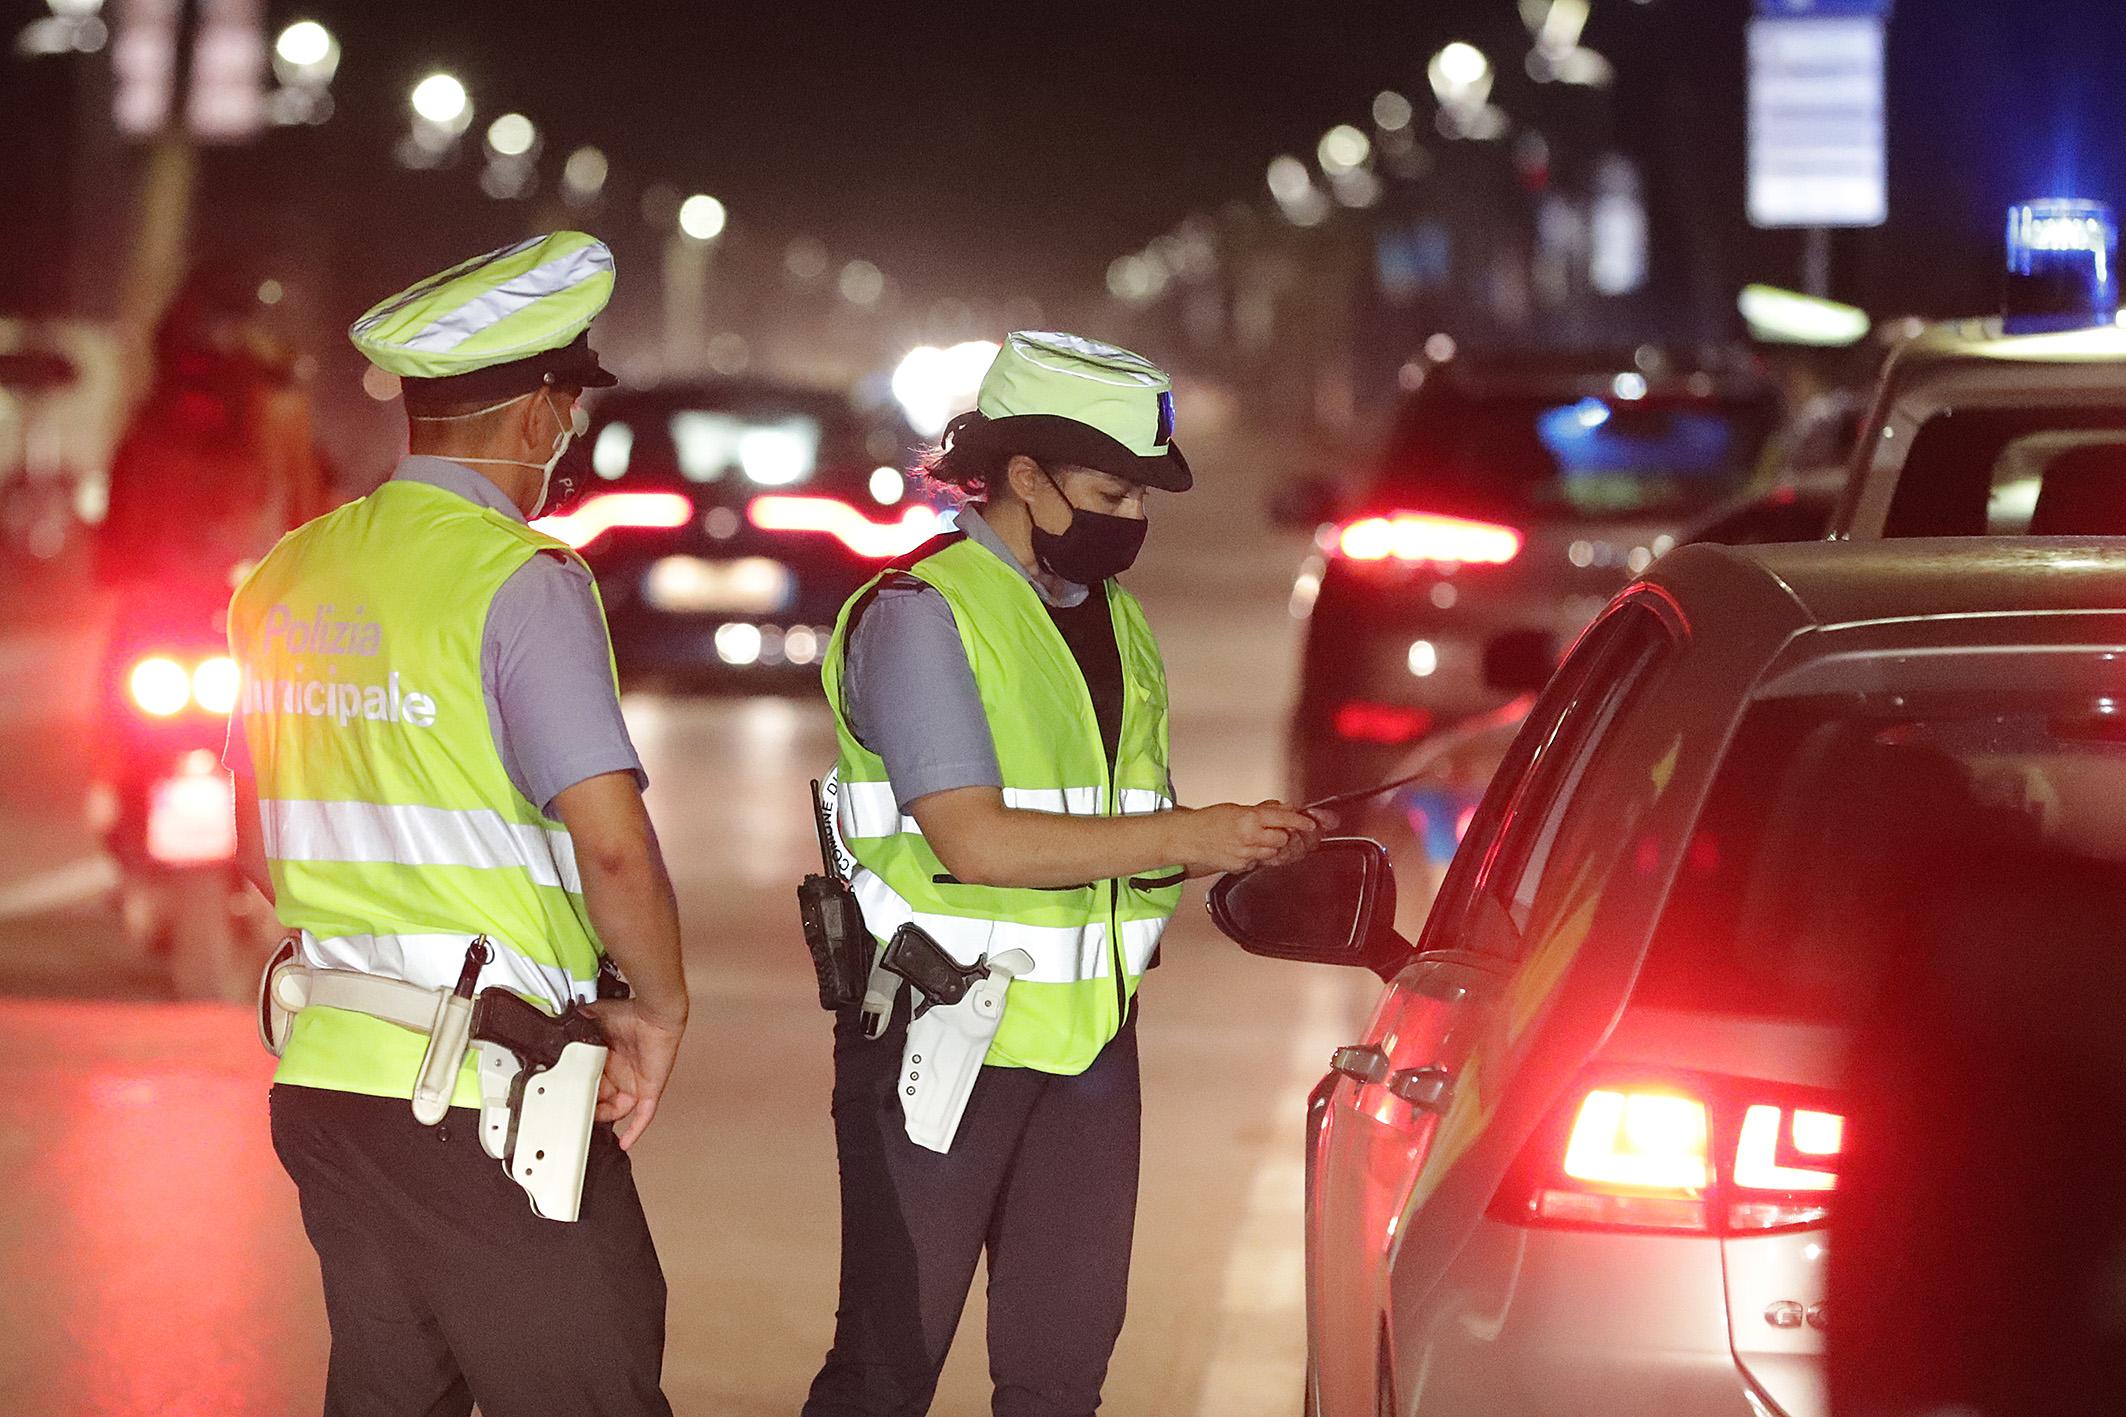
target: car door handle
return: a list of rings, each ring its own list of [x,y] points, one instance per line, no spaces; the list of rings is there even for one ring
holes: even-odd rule
[[[1386,1077],[1386,1087],[1391,1094],[1419,1110],[1442,1113],[1447,1110],[1453,1096],[1453,1077],[1445,1068],[1433,1066],[1394,1071]]]
[[[1331,1071],[1367,1084],[1379,1083],[1389,1075],[1388,1058],[1381,1048],[1371,1045],[1350,1045],[1338,1049],[1332,1054]]]

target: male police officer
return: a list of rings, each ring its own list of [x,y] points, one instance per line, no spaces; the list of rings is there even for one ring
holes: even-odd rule
[[[644,776],[620,716],[604,620],[587,567],[564,546],[527,526],[580,419],[580,392],[610,384],[585,335],[614,285],[611,253],[591,236],[565,232],[521,242],[457,266],[378,305],[350,330],[355,345],[404,392],[413,450],[379,491],[290,533],[237,592],[229,628],[246,683],[232,747],[241,857],[301,946],[289,969],[301,979],[271,1098],[273,1136],[320,1260],[333,1342],[325,1404],[330,1414],[441,1414],[669,1413],[660,1385],[666,1289],[624,1153],[650,1122],[672,1066],[688,1012],[674,897],[640,795]],[[609,1047],[596,1115],[622,1129],[590,1128],[591,1075],[578,1073],[581,1197],[527,1205],[528,1141],[504,1170],[490,1141],[525,1140],[531,1114],[482,1096],[485,1070],[508,1059],[447,1030],[444,1005],[425,1034],[406,1023],[457,988],[460,998],[505,990],[553,1014],[587,1004]],[[626,970],[633,998],[592,1003],[606,952]]]

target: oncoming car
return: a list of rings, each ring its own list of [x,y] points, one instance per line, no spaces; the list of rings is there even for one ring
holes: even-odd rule
[[[580,496],[561,514],[540,519],[540,527],[578,547],[598,577],[621,672],[717,679],[758,687],[813,687],[838,607],[885,562],[939,531],[939,507],[904,473],[918,439],[895,416],[860,412],[843,395],[763,382],[727,381],[617,391],[597,402],[586,439],[588,468],[575,464]]]
[[[1368,484],[1340,522],[1326,527],[1295,591],[1294,608],[1307,616],[1299,697],[1291,719],[1289,754],[1297,797],[1310,801],[1377,781],[1412,743],[1503,702],[1481,672],[1486,644],[1501,634],[1520,633],[1567,645],[1620,587],[1670,545],[1685,522],[1743,486],[1778,416],[1774,393],[1746,360],[1683,362],[1648,349],[1627,357],[1457,357],[1419,368],[1422,378],[1399,409]]]
[[[1581,640],[1514,736],[1414,945],[1393,930],[1395,874],[1377,842],[1345,838],[1299,864],[1220,882],[1212,911],[1226,932],[1258,955],[1369,966],[1391,982],[1366,1033],[1339,1051],[1307,1110],[1308,1411],[1318,1417],[1663,1413],[1663,1417],[1822,1417],[1827,1223],[1838,1202],[1847,1043],[1876,1012],[1897,1009],[1899,961],[1946,878],[1983,895],[1990,863],[2027,859],[2126,862],[2126,730],[2116,668],[2126,650],[2126,543],[1966,539],[1676,550],[1620,596]]]

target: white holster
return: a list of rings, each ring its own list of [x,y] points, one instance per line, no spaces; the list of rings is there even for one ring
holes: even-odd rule
[[[527,1194],[536,1214],[551,1221],[577,1220],[606,1048],[579,1042],[568,1042],[555,1066],[527,1074],[516,1052],[497,1043],[470,1040],[475,1003],[451,992],[355,971],[315,968],[302,964],[298,942],[290,937],[277,948],[262,975],[258,1018],[262,1044],[276,1057],[282,1054],[296,1014],[306,1007],[319,1006],[364,1014],[429,1037],[411,1101],[413,1112],[422,1125],[435,1125],[445,1119],[468,1048],[477,1050],[481,1100],[480,1142],[485,1150]]]
[[[897,1083],[907,1136],[918,1145],[939,1153],[948,1153],[991,1044],[1000,1026],[1011,980],[1033,968],[1034,959],[1024,950],[1013,949],[987,961],[988,976],[972,986],[958,1003],[948,1006],[931,1005],[908,1025],[901,1072]]]

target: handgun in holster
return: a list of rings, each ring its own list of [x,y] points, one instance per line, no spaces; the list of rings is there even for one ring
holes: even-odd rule
[[[488,988],[474,998],[470,1033],[479,1053],[478,1070],[482,1096],[480,1137],[484,1151],[503,1164],[512,1181],[526,1191],[537,1214],[551,1220],[574,1221],[578,1214],[603,1069],[609,1050],[600,1022],[574,1003],[558,1016],[548,1014],[508,989]]]
[[[814,966],[821,1007],[832,1012],[863,1003],[877,948],[841,865],[831,825],[831,812],[819,780],[811,783],[815,830],[819,839],[824,874],[805,876],[797,891],[803,935]]]
[[[1033,969],[1034,959],[1024,950],[1014,949],[967,964],[958,963],[922,926],[908,921],[895,932],[880,959],[880,969],[902,979],[921,996],[910,1017],[903,1049],[902,1070],[896,1085],[904,1117],[904,1131],[916,1144],[940,1153],[947,1153],[1003,1017],[1007,994],[1013,979]]]

